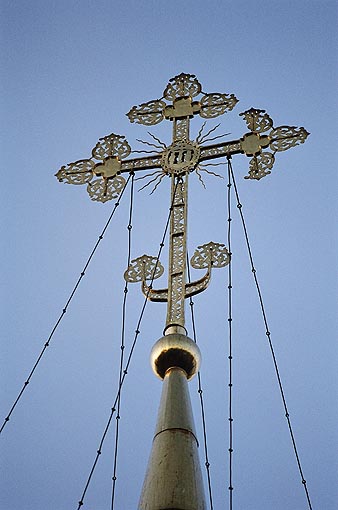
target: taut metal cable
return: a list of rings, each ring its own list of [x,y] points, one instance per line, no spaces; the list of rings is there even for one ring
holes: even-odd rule
[[[23,386],[6,417],[0,429],[0,435],[9,420],[14,410],[21,398],[42,358],[50,344],[56,330],[67,311],[68,307],[72,300],[75,294],[96,251],[113,217],[131,177],[131,174],[130,174],[108,219],[92,250],[78,279],[63,309],[40,353]]]
[[[121,392],[118,398],[116,419],[115,440],[114,455],[113,470],[112,483],[111,506],[111,510],[115,509],[114,508],[115,495],[117,475],[117,464],[119,440],[120,409],[121,407]],[[123,297],[122,314],[121,343],[120,349],[121,349],[120,357],[119,380],[118,386],[120,387],[123,373],[123,368],[125,343],[126,310],[128,290],[128,282],[125,280],[124,295]],[[134,174],[133,172],[132,177],[130,193],[130,199],[129,216],[127,228],[128,232],[128,244],[127,267],[129,267],[131,259],[132,229],[133,206],[134,194]]]
[[[102,448],[112,420],[114,414],[116,410],[116,406],[119,400],[122,389],[131,361],[133,353],[135,349],[138,337],[141,331],[140,330],[141,323],[145,312],[149,294],[152,288],[153,281],[162,251],[165,245],[165,239],[167,235],[171,217],[179,179],[178,179],[175,186],[172,201],[170,206],[167,220],[165,226],[163,235],[160,243],[155,265],[152,275],[139,317],[136,328],[134,337],[123,372],[112,408],[99,444],[94,461],[78,504],[77,510],[79,510],[84,503],[84,499],[100,456],[102,452]]]
[[[230,258],[230,261],[228,265],[228,325],[229,347],[229,353],[228,357],[229,361],[229,418],[229,464],[229,510],[232,510],[233,506],[233,416],[232,405],[233,371],[233,366],[232,359],[233,361],[232,344],[232,274],[231,231],[231,172],[230,174],[231,167],[230,156],[227,157],[228,165],[227,203],[228,215],[228,224],[227,241]]]
[[[203,439],[205,460],[205,464],[207,476],[208,488],[209,499],[210,505],[210,510],[213,510],[213,503],[212,490],[210,470],[210,465],[208,453],[207,438],[206,422],[205,413],[204,402],[201,377],[200,372],[197,373],[198,381],[198,391],[200,402],[201,413],[203,432]],[[193,335],[193,339],[196,344],[197,342],[197,338],[195,322],[194,306],[194,302],[191,295],[189,301],[190,308],[191,312],[191,316]],[[187,268],[188,278],[189,284],[191,280],[190,271],[189,258],[187,252]]]
[[[249,257],[254,280],[258,295],[263,319],[269,346],[272,357],[276,375],[285,413],[285,416],[287,420],[289,431],[295,455],[302,484],[303,484],[309,509],[312,510],[312,507],[306,481],[304,477],[293,431],[290,417],[282,384],[279,370],[272,342],[264,305],[255,267],[252,253],[241,203],[233,171],[230,156],[228,159],[228,163],[235,192],[237,203],[237,207],[239,211]]]

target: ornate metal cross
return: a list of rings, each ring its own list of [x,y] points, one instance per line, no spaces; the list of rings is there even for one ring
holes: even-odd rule
[[[149,300],[167,302],[167,312],[166,327],[177,326],[184,328],[184,299],[205,290],[210,281],[212,268],[223,267],[229,263],[229,253],[223,244],[210,242],[197,248],[191,260],[192,267],[207,270],[201,279],[190,283],[186,281],[188,184],[188,175],[195,171],[202,182],[200,171],[207,171],[208,161],[223,157],[229,158],[235,154],[244,154],[250,157],[249,172],[245,178],[258,180],[270,174],[275,160],[275,153],[286,150],[304,142],[309,134],[304,128],[284,125],[274,128],[272,118],[263,110],[252,108],[240,114],[244,119],[249,131],[236,140],[203,145],[207,141],[215,141],[223,136],[208,137],[216,128],[203,135],[203,124],[195,141],[190,140],[190,119],[197,115],[205,119],[215,118],[233,109],[238,101],[233,94],[203,92],[201,85],[194,75],[182,73],[170,80],[161,98],[133,107],[127,115],[130,121],[148,126],[157,124],[166,118],[173,123],[173,137],[171,145],[166,146],[155,136],[151,135],[160,145],[145,142],[154,149],[149,156],[125,159],[131,154],[131,149],[124,136],[111,134],[100,139],[92,151],[92,156],[61,167],[55,177],[70,184],[87,184],[87,190],[92,200],[104,202],[119,196],[125,184],[123,173],[145,170],[155,170],[144,177],[155,176],[149,181],[155,183],[154,191],[165,176],[171,176],[171,204],[168,288],[156,290],[146,284],[163,275],[163,266],[153,257],[145,255],[133,260],[125,273],[125,279],[130,282],[142,282],[142,290]]]

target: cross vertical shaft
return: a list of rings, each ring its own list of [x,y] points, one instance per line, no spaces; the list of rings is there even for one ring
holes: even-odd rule
[[[170,223],[169,265],[168,278],[168,300],[166,324],[166,328],[173,325],[185,326],[185,315],[184,311],[185,295],[186,271],[187,225],[188,173],[182,176],[178,176],[173,173],[171,179],[171,201],[172,207]],[[175,119],[173,123],[173,142],[180,140],[189,140],[189,118]],[[177,163],[178,153],[173,153],[174,159],[173,164]]]
[[[197,247],[189,264],[195,269],[205,269],[204,277],[192,282],[186,282],[187,258],[187,234],[188,180],[189,174],[195,172],[203,184],[200,172],[214,173],[206,169],[211,160],[230,157],[235,154],[244,154],[250,158],[248,179],[258,180],[270,174],[277,154],[304,142],[309,134],[304,128],[284,125],[274,127],[271,117],[263,110],[252,108],[240,114],[246,122],[248,131],[242,137],[231,141],[214,143],[226,135],[210,136],[218,126],[212,128],[203,136],[204,121],[195,140],[190,142],[190,119],[198,115],[203,119],[213,119],[233,109],[238,101],[234,94],[216,93],[205,93],[195,75],[182,73],[169,80],[161,98],[132,107],[128,114],[129,121],[148,126],[155,125],[166,119],[173,123],[172,145],[167,146],[155,136],[149,133],[161,146],[142,142],[148,145],[160,149],[147,156],[128,158],[132,149],[123,136],[112,133],[100,139],[92,150],[90,158],[76,161],[60,168],[56,175],[59,181],[77,185],[86,184],[91,200],[103,202],[119,197],[127,183],[121,174],[148,170],[153,172],[143,177],[155,176],[144,187],[155,181],[154,192],[164,177],[171,177],[168,288],[153,289],[153,280],[160,277],[164,271],[159,259],[145,254],[131,261],[124,275],[127,282],[141,282],[144,295],[151,301],[167,302],[167,315],[164,336],[157,341],[152,349],[151,360],[153,371],[164,382],[159,413],[150,458],[138,510],[206,510],[206,504],[196,438],[187,383],[200,369],[200,352],[195,342],[188,337],[185,328],[185,299],[204,291],[209,285],[212,269],[224,267],[230,262],[230,255],[224,244],[210,242]],[[204,142],[213,142],[210,146]]]

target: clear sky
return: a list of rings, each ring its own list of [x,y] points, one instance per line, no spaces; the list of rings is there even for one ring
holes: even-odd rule
[[[221,133],[230,132],[229,139],[241,137],[247,129],[238,114],[251,107],[266,109],[276,125],[304,126],[311,134],[305,144],[278,155],[271,175],[258,182],[244,180],[249,160],[243,156],[234,157],[233,163],[276,353],[299,452],[314,510],[333,510],[338,502],[337,421],[337,190],[336,162],[337,130],[337,2],[321,0],[267,1],[177,1],[1,0],[1,74],[2,250],[1,421],[9,410],[58,317],[114,204],[91,202],[84,187],[60,184],[53,175],[63,164],[87,157],[99,138],[112,132],[124,135],[133,148],[140,149],[137,138],[147,139],[147,127],[130,124],[125,114],[134,105],[160,97],[169,79],[182,72],[196,74],[206,92],[234,93],[240,102],[232,112],[219,118]],[[1,436],[1,509],[6,510],[76,510],[116,393],[119,357],[123,276],[126,265],[128,199],[120,207],[37,371]],[[308,508],[296,465],[235,205],[233,209],[234,509],[297,510]],[[149,302],[123,392],[117,488],[115,510],[136,508],[149,455],[162,383],[152,374],[148,361],[151,346],[161,336],[165,318],[165,307]],[[207,292],[195,298],[197,336],[203,359],[201,372],[204,391],[214,510],[228,508],[228,433],[227,270],[218,270]],[[205,189],[191,175],[189,223],[189,252],[207,241],[226,242],[226,181],[207,176]],[[135,195],[132,256],[156,255],[169,204],[169,180],[165,180],[151,197],[147,189]],[[115,419],[82,508],[99,510],[110,509]],[[142,303],[139,285],[130,286],[126,343],[130,345]],[[196,381],[190,383],[197,431],[201,440],[201,424]],[[168,145],[172,136],[169,121],[150,129]],[[202,121],[194,121],[191,137],[195,138]]]

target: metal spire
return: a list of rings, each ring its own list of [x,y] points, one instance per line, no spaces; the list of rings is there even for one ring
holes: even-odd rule
[[[188,178],[190,173],[196,172],[202,183],[201,171],[214,174],[207,169],[210,160],[223,157],[229,158],[235,154],[244,154],[250,157],[248,179],[259,180],[271,173],[276,152],[283,151],[304,142],[308,135],[306,129],[285,125],[274,128],[272,119],[265,111],[252,108],[240,114],[245,120],[248,130],[242,137],[229,142],[214,143],[208,146],[202,143],[219,139],[225,135],[209,137],[216,127],[203,134],[204,122],[195,141],[190,140],[190,119],[197,115],[205,119],[214,118],[233,109],[238,101],[233,94],[205,93],[194,75],[182,73],[170,80],[161,98],[133,107],[127,115],[130,121],[148,126],[156,124],[165,119],[173,122],[173,140],[168,147],[152,135],[160,145],[146,144],[157,148],[152,156],[126,159],[132,150],[124,137],[113,133],[100,139],[92,151],[91,158],[77,161],[61,168],[56,175],[59,180],[72,184],[86,184],[91,199],[103,202],[118,197],[126,181],[120,174],[142,170],[156,170],[143,177],[153,177],[145,186],[153,182],[155,190],[165,176],[171,177],[171,207],[169,253],[168,286],[164,289],[154,289],[151,282],[163,274],[164,268],[155,257],[144,255],[133,260],[124,275],[128,282],[142,282],[142,290],[149,300],[167,302],[167,314],[164,335],[153,347],[151,361],[154,373],[164,381],[158,419],[147,471],[139,504],[139,510],[204,510],[206,506],[200,465],[198,457],[198,443],[195,432],[187,383],[198,371],[200,363],[199,347],[186,335],[184,308],[185,299],[206,289],[210,281],[212,269],[226,266],[231,259],[224,244],[210,242],[197,248],[190,262],[192,267],[206,270],[203,277],[193,282],[186,281],[187,248]]]
[[[201,469],[198,454],[198,442],[196,436],[187,382],[198,371],[200,360],[200,354],[197,345],[185,335],[170,333],[159,340],[155,345],[152,351],[151,358],[153,370],[160,378],[164,379],[161,400],[152,448],[139,504],[139,510],[172,509],[197,510],[205,510],[206,508]]]

